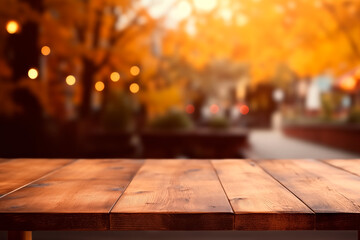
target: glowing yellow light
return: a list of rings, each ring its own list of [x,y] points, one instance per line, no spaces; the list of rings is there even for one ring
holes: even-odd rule
[[[238,14],[237,18],[236,19],[236,23],[240,26],[245,26],[248,22],[248,17],[246,15],[242,14]]]
[[[10,34],[14,34],[18,32],[19,28],[19,24],[15,21],[11,20],[12,21],[7,22],[6,28],[8,33]]]
[[[355,89],[357,84],[356,78],[355,80],[354,77],[350,76],[345,78],[340,82],[340,86],[343,90],[347,91],[351,91]]]
[[[204,11],[210,11],[215,8],[217,4],[217,0],[194,0],[194,5],[196,9]]]
[[[135,93],[139,92],[140,88],[138,84],[136,83],[132,83],[129,88],[130,92],[135,94]]]
[[[76,82],[76,78],[72,75],[70,75],[66,77],[66,83],[70,86],[74,85]]]
[[[49,55],[51,51],[50,47],[46,46],[43,46],[41,49],[41,51],[42,55],[47,56]]]
[[[36,79],[38,76],[38,71],[34,68],[30,68],[32,69],[29,69],[28,73],[28,77],[31,79]]]
[[[105,86],[103,82],[102,81],[98,81],[97,83],[96,81],[95,88],[96,90],[100,92],[104,90]]]
[[[132,66],[130,69],[130,71],[131,75],[135,76],[139,75],[140,71],[140,68],[137,66]]]
[[[111,72],[110,79],[114,82],[116,82],[120,80],[120,74],[117,72],[113,72],[112,74]]]
[[[174,20],[180,21],[190,16],[192,10],[191,6],[188,1],[183,0],[185,1],[180,1],[172,10],[170,14]]]

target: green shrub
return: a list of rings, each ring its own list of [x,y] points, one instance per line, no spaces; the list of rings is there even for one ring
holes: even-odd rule
[[[349,114],[348,118],[348,122],[351,123],[360,123],[360,107],[356,107],[352,108]]]
[[[149,127],[154,129],[169,130],[183,129],[187,129],[192,128],[193,124],[191,120],[188,116],[187,114],[180,112],[174,111],[170,111],[163,115],[155,118],[150,122]]]
[[[224,129],[228,128],[230,124],[228,120],[226,118],[222,117],[213,117],[211,118],[210,118],[208,122],[207,123],[207,124],[209,128],[218,129]]]
[[[104,111],[102,117],[103,123],[105,128],[109,130],[129,130],[133,127],[132,125],[134,122],[134,116],[133,116],[135,105],[133,100],[129,97],[122,93],[111,93],[108,100],[106,106],[105,104]]]

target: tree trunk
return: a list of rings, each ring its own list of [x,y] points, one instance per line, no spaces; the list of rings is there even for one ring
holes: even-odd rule
[[[82,118],[86,118],[90,116],[91,112],[91,104],[92,94],[94,82],[94,77],[96,73],[96,67],[92,61],[85,58],[83,60],[82,85],[83,83],[82,102],[80,112],[81,119]]]

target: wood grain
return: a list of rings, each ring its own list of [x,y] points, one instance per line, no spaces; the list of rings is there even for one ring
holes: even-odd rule
[[[316,213],[316,229],[323,230],[334,230],[338,229],[345,230],[356,230],[360,229],[360,196],[359,192],[360,188],[360,177],[334,167],[319,161],[313,160],[269,160],[267,161],[259,161],[258,164],[291,191]]]
[[[314,229],[315,223],[315,214],[295,196],[265,172],[253,162],[245,160],[213,160],[212,162],[218,174],[220,180],[230,201],[235,213],[235,230],[309,230]]]
[[[216,174],[209,160],[147,160],[136,175],[128,187],[111,212],[110,217],[110,229],[115,230],[227,230],[233,229],[233,212]]]
[[[360,159],[332,159],[330,160],[322,160],[325,162],[332,165],[345,170],[349,172],[357,175],[360,176]]]
[[[66,166],[54,173],[0,199],[0,230],[105,230],[109,228],[109,211],[122,193],[142,163],[142,161],[118,160],[79,160],[71,164]]]
[[[13,159],[13,160],[0,163],[0,197],[5,195],[12,191],[40,178],[47,174],[64,166],[72,162],[74,160],[64,159]]]

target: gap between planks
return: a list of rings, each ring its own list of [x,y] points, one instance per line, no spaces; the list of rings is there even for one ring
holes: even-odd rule
[[[233,231],[235,228],[235,211],[232,205],[227,193],[224,188],[222,181],[221,181],[218,173],[215,167],[214,166],[213,162],[212,160],[208,160],[214,171],[221,186],[224,193],[227,198],[229,204],[232,210],[233,214]]]
[[[27,187],[27,186],[45,178],[53,174],[59,170],[78,161],[78,159],[68,159],[69,161],[69,163],[67,163],[56,168],[45,174],[40,177],[38,177],[31,181],[6,193],[2,194],[0,194],[0,199],[21,189]],[[7,163],[20,159],[9,159],[8,161],[2,162],[0,163]],[[48,161],[54,160],[58,160],[56,159],[52,159]],[[23,160],[26,161],[26,159]]]
[[[276,178],[269,172],[259,164],[257,163],[264,160],[256,160],[252,159],[251,161],[253,162],[258,166],[266,173],[272,178],[280,184],[292,194],[298,199],[306,206],[316,215],[315,211],[305,202],[292,191]],[[277,159],[273,160],[271,161],[277,161],[275,160]]]

